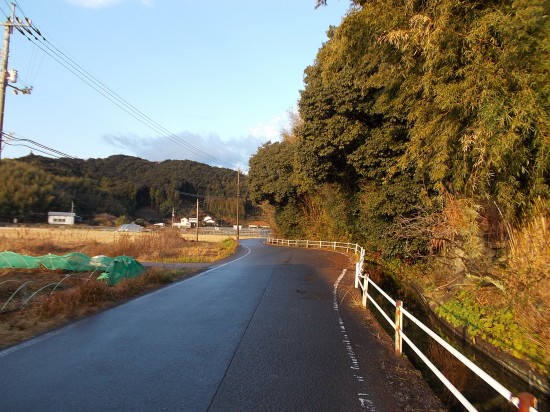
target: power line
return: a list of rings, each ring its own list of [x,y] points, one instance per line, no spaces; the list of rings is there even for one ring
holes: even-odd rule
[[[26,31],[30,25],[30,21],[26,24],[22,24],[16,16],[15,11],[16,6],[12,3],[10,8],[11,13],[4,24],[3,22],[4,29],[3,46],[1,55],[0,70],[0,157],[1,159],[4,117],[6,92],[7,86],[12,86],[16,92],[17,91],[27,95],[33,89],[31,88],[20,89],[9,84],[10,81],[14,83],[17,81],[17,71],[12,71],[8,72],[9,47],[10,43],[10,37],[14,27],[21,31],[20,27],[23,27]]]
[[[40,152],[44,153],[57,158],[64,158],[77,159],[77,158],[67,154],[55,149],[42,144],[38,142],[27,138],[23,136],[12,133],[2,133],[5,140],[4,141],[7,145],[16,146],[22,146],[27,147]],[[33,145],[35,146],[33,147],[23,143],[17,144],[12,143],[12,141],[19,142],[26,142]]]
[[[9,19],[9,16],[0,6],[0,10],[2,13],[6,18],[7,19]]]
[[[10,2],[9,4],[8,0],[4,0],[4,2],[8,7],[9,10],[11,7]]]
[[[24,16],[30,28],[21,29],[16,27],[19,32],[41,50],[85,83],[112,103],[147,127],[181,147],[208,161],[231,167],[233,166],[187,142],[152,119],[134,106],[104,83],[91,74],[91,73],[45,38],[37,27],[31,20]]]
[[[32,146],[30,146],[26,144],[16,144],[6,141],[3,143],[7,146],[20,147],[26,147],[34,151],[36,151],[53,157],[57,159],[61,158],[60,157],[54,156],[47,152]]]

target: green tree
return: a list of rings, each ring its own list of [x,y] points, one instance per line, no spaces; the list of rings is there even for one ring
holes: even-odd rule
[[[12,218],[24,219],[43,220],[47,214],[48,208],[53,199],[53,176],[45,172],[36,166],[15,160],[3,159],[0,165],[0,217],[7,219],[14,219]]]
[[[412,9],[410,18],[385,34],[383,41],[394,46],[396,52],[402,52],[412,62],[411,69],[419,73],[422,90],[409,116],[411,142],[401,164],[416,163],[417,170],[436,184],[445,185],[452,193],[477,198],[479,202],[494,198],[509,217],[520,217],[538,196],[548,197],[548,166],[549,60],[550,31],[548,3],[542,0],[497,1],[496,2],[474,1],[466,2],[436,1],[423,3]]]
[[[283,207],[289,199],[307,213],[306,198],[313,205],[324,184],[336,185],[347,200],[349,233],[368,240],[393,253],[402,249],[404,242],[394,238],[395,225],[431,214],[445,217],[446,199],[455,199],[455,203],[471,209],[462,211],[465,216],[483,212],[496,203],[508,221],[529,216],[531,206],[539,197],[548,207],[549,175],[549,57],[550,27],[547,1],[541,0],[474,1],[436,0],[426,1],[370,0],[355,1],[340,26],[329,28],[329,39],[318,52],[315,62],[305,70],[305,86],[299,102],[300,123],[294,127],[293,162],[287,161],[286,178],[272,181],[251,163],[251,176],[263,184],[253,188],[254,197]],[[260,158],[264,168],[269,164],[268,156],[259,151]],[[326,204],[327,217],[332,207]],[[418,246],[430,239],[422,238]],[[435,226],[445,223],[433,221]]]
[[[265,201],[272,205],[279,205],[283,206],[297,198],[296,187],[293,182],[294,178],[294,169],[295,145],[287,141],[281,142],[267,143],[260,147],[255,155],[253,155],[249,161],[250,170],[248,176],[251,200],[258,203]]]
[[[78,213],[91,215],[99,213],[134,216],[139,208],[152,208],[166,216],[171,216],[173,207],[179,211],[191,208],[194,204],[196,196],[214,196],[229,201],[236,196],[236,174],[233,170],[213,167],[196,162],[185,160],[168,160],[159,163],[124,155],[117,155],[102,159],[77,160],[73,159],[54,159],[38,156],[28,156],[19,160],[49,172],[53,177],[52,207],[67,211],[73,201]],[[247,194],[246,176],[241,177],[241,193],[244,200]],[[221,213],[221,208],[207,213]],[[195,196],[188,197],[189,193]]]

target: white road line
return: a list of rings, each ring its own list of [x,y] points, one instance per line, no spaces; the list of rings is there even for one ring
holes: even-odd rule
[[[343,321],[341,317],[338,302],[338,295],[337,297],[338,286],[341,280],[346,273],[347,269],[344,269],[339,277],[334,284],[333,293],[333,309],[337,312],[339,325],[340,325],[340,330],[343,336],[342,342],[345,344],[348,355],[350,359],[350,369],[360,372],[359,364],[346,331]],[[364,377],[358,373],[355,373],[354,376],[357,380],[361,391],[358,394],[358,399],[362,409],[372,412],[376,411],[373,401],[369,399],[370,396],[366,390]]]

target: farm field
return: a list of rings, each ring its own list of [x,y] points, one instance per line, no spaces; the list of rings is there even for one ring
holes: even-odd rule
[[[136,278],[124,280],[115,286],[110,287],[96,279],[100,273],[39,269],[0,269],[0,349],[89,314],[113,306],[130,298],[197,273],[201,269],[191,268],[147,268],[145,273]],[[0,228],[0,251],[9,251],[32,256],[39,256],[49,254],[62,255],[72,252],[80,252],[89,256],[104,255],[114,257],[123,255],[130,256],[141,262],[163,262],[172,263],[213,262],[229,256],[236,250],[238,243],[234,240],[212,235],[209,240],[191,241],[184,238],[178,230],[166,229],[153,232],[128,233],[105,230],[54,228]]]

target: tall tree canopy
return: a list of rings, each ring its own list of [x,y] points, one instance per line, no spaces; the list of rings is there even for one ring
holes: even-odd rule
[[[32,218],[34,213],[48,207],[54,198],[53,193],[53,181],[52,176],[35,166],[21,162],[7,159],[2,161],[0,165],[0,216],[8,216],[11,218]]]
[[[287,145],[292,165],[286,178],[287,188],[278,183],[276,193],[286,193],[280,200],[268,195],[275,186],[258,171],[271,161],[271,149],[261,148],[251,162],[250,183],[258,199],[268,199],[272,204],[283,207],[291,201],[302,205],[314,195],[320,196],[326,184],[333,185],[349,200],[343,222],[356,239],[370,241],[374,246],[396,251],[412,241],[410,236],[396,237],[396,230],[403,222],[433,216],[443,217],[451,199],[459,199],[466,217],[474,212],[489,215],[490,207],[497,207],[507,221],[519,221],[528,214],[537,198],[548,207],[549,191],[549,44],[550,40],[549,5],[546,0],[467,1],[445,0],[364,0],[353,2],[341,25],[328,31],[329,39],[321,48],[314,63],[306,69],[299,107],[300,121],[293,130],[295,144]],[[418,232],[419,248],[426,247],[429,240]],[[442,226],[436,219],[425,219],[435,226]]]

